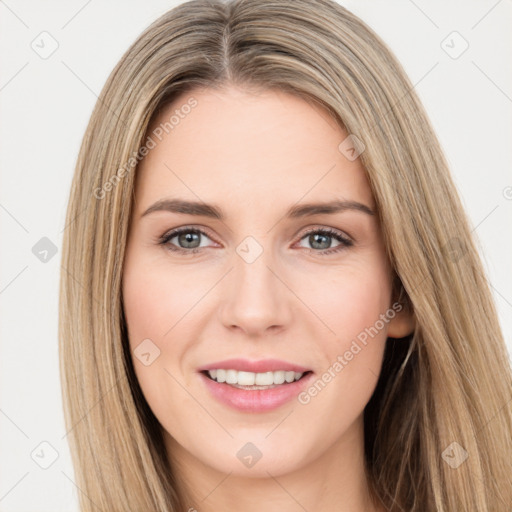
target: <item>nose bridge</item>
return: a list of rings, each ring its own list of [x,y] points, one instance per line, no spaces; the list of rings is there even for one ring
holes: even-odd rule
[[[273,251],[270,245],[271,237],[256,237],[249,235],[242,240],[236,248],[236,256],[234,260],[235,270],[234,274],[236,294],[239,294],[239,299],[249,298],[252,301],[263,301],[266,305],[278,299],[280,294],[275,277],[269,269],[274,267],[276,262],[272,256]]]
[[[253,236],[247,236],[238,245],[233,256],[233,270],[231,276],[229,290],[224,299],[222,309],[222,321],[226,327],[235,325],[247,332],[262,332],[272,326],[281,326],[288,321],[288,312],[286,288],[283,284],[275,275],[275,268],[279,266],[273,257],[274,252],[269,245],[271,237],[257,239]]]

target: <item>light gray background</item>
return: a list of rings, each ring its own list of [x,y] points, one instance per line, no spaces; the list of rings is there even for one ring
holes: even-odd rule
[[[62,236],[68,194],[80,142],[98,95],[115,63],[141,31],[159,16],[181,1],[54,1],[0,0],[0,50],[1,54],[0,99],[2,157],[1,162],[0,219],[2,243],[0,275],[1,338],[0,469],[0,511],[16,512],[77,510],[77,492],[65,436],[59,383],[57,339],[58,289]],[[397,1],[340,1],[369,24],[388,43],[406,69],[434,124],[480,244],[510,354],[512,350],[512,276],[510,270],[512,242],[512,143],[512,61],[510,57],[512,0],[452,1]],[[57,247],[56,255],[43,264],[31,250],[42,237],[48,237]],[[45,60],[31,47],[39,45],[39,52],[51,49],[51,39],[42,32],[47,31],[59,44],[55,52]],[[52,463],[53,450],[41,441],[51,444],[58,458],[46,470],[39,466]],[[458,58],[453,58],[465,44],[455,31],[470,45]]]

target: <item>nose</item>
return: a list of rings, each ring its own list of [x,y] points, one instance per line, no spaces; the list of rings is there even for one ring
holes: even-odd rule
[[[286,285],[287,280],[276,259],[272,258],[270,250],[265,250],[253,261],[244,258],[242,252],[233,256],[233,269],[225,283],[221,305],[219,309],[220,320],[225,327],[231,330],[239,330],[248,336],[255,337],[262,336],[282,330],[289,324],[291,319],[293,294]]]

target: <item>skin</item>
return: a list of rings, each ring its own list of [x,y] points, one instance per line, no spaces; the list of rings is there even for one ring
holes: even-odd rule
[[[322,108],[287,93],[267,90],[255,93],[230,85],[222,91],[199,88],[176,99],[154,123],[151,131],[194,96],[198,103],[146,156],[137,169],[134,206],[123,274],[123,300],[135,371],[145,398],[163,428],[166,446],[187,505],[201,512],[224,510],[260,511],[263,495],[266,511],[377,511],[370,503],[364,468],[363,411],[375,388],[380,372],[387,335],[398,339],[413,332],[414,320],[403,311],[388,322],[308,404],[293,400],[275,410],[263,413],[240,412],[219,402],[208,393],[196,369],[203,365],[233,357],[252,359],[278,358],[305,366],[320,378],[365,328],[371,327],[392,305],[391,273],[377,216],[351,210],[292,219],[283,216],[291,205],[340,199],[360,202],[375,211],[375,202],[359,157],[351,162],[337,147],[348,136]],[[225,213],[225,220],[161,211],[141,216],[157,200],[171,197],[216,204]],[[353,241],[353,245],[331,254],[321,254],[342,244],[332,236],[316,241],[303,233],[310,228],[330,228]],[[159,237],[182,225],[207,231],[192,243],[176,236],[165,245],[158,245]],[[253,236],[264,252],[250,264],[235,251],[247,236]],[[132,352],[148,337],[161,353],[146,367]],[[248,442],[255,444],[263,456],[252,468],[245,467],[235,455]],[[196,254],[180,254],[167,248],[171,246],[183,248],[201,246]]]

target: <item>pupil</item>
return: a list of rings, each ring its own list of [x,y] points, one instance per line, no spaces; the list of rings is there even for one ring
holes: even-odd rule
[[[188,232],[190,233],[185,233],[180,235],[180,243],[183,243],[186,247],[190,248],[191,246],[187,244],[197,242],[199,238],[198,233],[194,233]],[[192,246],[195,247],[197,246]]]
[[[318,234],[313,234],[310,238],[310,242],[313,247],[315,247],[314,244],[317,243],[317,242],[319,238],[323,238],[324,239],[324,243],[322,244],[320,241],[320,245],[323,245],[322,247],[317,247],[317,248],[321,249],[325,249],[329,247],[329,245],[330,245],[328,241],[326,242],[330,237],[326,235],[317,233]]]

